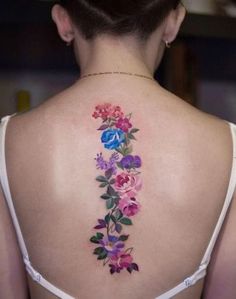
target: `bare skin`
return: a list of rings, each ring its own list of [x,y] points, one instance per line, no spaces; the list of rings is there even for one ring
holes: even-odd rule
[[[12,195],[28,250],[34,267],[51,282],[75,298],[89,299],[94,298],[153,299],[182,281],[196,270],[204,253],[223,205],[228,186],[232,162],[232,141],[228,123],[202,113],[160,87],[157,83],[137,77],[113,76],[100,76],[79,80],[76,84],[32,111],[12,118],[7,129],[6,150],[7,168]],[[94,159],[97,153],[103,150],[99,138],[99,133],[96,129],[98,124],[91,116],[95,106],[105,102],[120,105],[127,112],[133,112],[133,123],[140,128],[135,145],[135,152],[141,155],[143,160],[143,188],[140,194],[142,209],[134,221],[134,226],[127,228],[131,236],[130,242],[134,248],[134,257],[140,267],[140,271],[132,274],[125,272],[111,276],[92,253],[94,246],[89,241],[95,221],[99,216],[104,215],[105,208],[102,200],[99,200],[100,192],[94,179],[97,174]],[[180,299],[199,299],[203,291],[206,299],[235,298],[234,282],[236,278],[234,253],[236,249],[236,242],[233,228],[236,224],[236,204],[234,199],[230,209],[212,259],[206,279],[176,296]],[[0,260],[0,269],[6,274],[0,278],[0,298],[16,299],[27,299],[26,289],[29,285],[31,299],[50,299],[55,297],[30,280],[26,281],[17,243],[8,212],[1,194],[0,219],[0,252],[4,252],[5,258]],[[129,54],[122,41],[119,54],[111,52],[108,60],[103,57],[102,44],[100,40],[96,45],[97,49],[96,54],[107,63],[112,70],[124,70],[127,63],[121,58]],[[151,62],[143,62],[134,54],[135,59],[131,61],[132,70],[147,74],[159,59],[157,54]],[[89,64],[85,64],[82,73],[98,69],[97,59],[88,59]],[[105,43],[105,48],[114,47],[114,40]],[[81,47],[80,53],[86,62],[86,53]],[[75,36],[76,46],[79,37]],[[11,276],[14,271],[14,283]]]

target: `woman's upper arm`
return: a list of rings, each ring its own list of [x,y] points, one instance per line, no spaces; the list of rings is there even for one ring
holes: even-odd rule
[[[223,227],[212,256],[211,262],[209,266],[207,278],[206,279],[203,297],[205,299],[220,299],[224,298],[231,299],[236,299],[236,234],[236,192],[234,197]]]
[[[27,291],[27,282],[21,255],[18,245],[16,236],[15,232],[8,209],[3,195],[2,189],[0,186],[0,298],[15,299],[24,299],[28,298]]]

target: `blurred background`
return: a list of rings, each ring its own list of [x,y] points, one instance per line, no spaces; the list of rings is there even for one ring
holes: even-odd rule
[[[167,51],[160,68],[154,76],[163,86],[202,110],[236,123],[236,0],[186,0],[182,2],[187,9],[188,13],[178,38]],[[0,57],[0,117],[37,106],[48,98],[74,83],[79,78],[79,70],[76,65],[71,47],[67,47],[58,36],[50,15],[52,1],[26,0],[2,1],[0,13],[0,34],[1,38]]]

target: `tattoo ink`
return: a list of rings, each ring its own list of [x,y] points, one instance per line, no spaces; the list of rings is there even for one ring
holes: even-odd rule
[[[101,134],[101,142],[106,150],[111,152],[110,158],[105,160],[102,153],[98,153],[95,159],[96,163],[96,168],[101,171],[101,175],[97,176],[96,180],[100,188],[104,190],[100,198],[104,201],[107,211],[106,215],[102,218],[98,219],[95,228],[96,234],[90,238],[91,242],[97,245],[93,253],[97,255],[97,259],[103,261],[103,265],[109,264],[111,274],[119,273],[125,268],[130,274],[134,270],[139,272],[139,266],[133,262],[132,251],[132,247],[126,249],[126,245],[129,235],[123,232],[124,229],[133,224],[132,218],[140,212],[141,206],[137,199],[138,192],[141,190],[142,185],[141,174],[140,170],[142,163],[140,156],[133,154],[132,142],[136,140],[135,134],[140,130],[133,127],[131,120],[132,114],[125,115],[120,107],[109,104],[97,105],[92,116],[96,119],[101,119],[102,122],[98,130]]]

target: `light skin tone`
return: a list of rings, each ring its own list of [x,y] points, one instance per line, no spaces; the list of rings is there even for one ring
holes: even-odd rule
[[[163,223],[158,219],[157,231],[164,239],[166,229],[173,233],[172,244],[176,244],[185,250],[185,245],[178,237],[179,232],[193,235],[193,243],[188,246],[191,250],[191,260],[184,254],[170,250],[170,256],[174,262],[178,260],[181,269],[174,270],[170,262],[170,268],[163,257],[167,256],[164,241],[160,259],[153,253],[150,265],[146,256],[142,259],[142,253],[145,248],[141,244],[137,244],[136,251],[141,256],[138,260],[144,267],[151,265],[147,270],[156,273],[152,268],[153,259],[161,264],[162,273],[166,273],[167,277],[172,274],[174,278],[182,276],[178,273],[185,268],[189,271],[193,271],[198,264],[200,256],[199,252],[204,250],[204,246],[208,243],[209,237],[215,225],[218,214],[222,207],[222,202],[228,182],[228,173],[231,166],[232,154],[229,150],[232,146],[228,125],[197,112],[179,99],[161,90],[158,84],[145,80],[129,77],[129,80],[121,80],[122,87],[131,85],[136,97],[134,104],[141,103],[147,110],[151,120],[155,119],[155,128],[151,128],[146,122],[142,122],[142,132],[147,132],[147,126],[155,138],[153,138],[152,150],[148,151],[155,161],[153,165],[158,165],[158,171],[163,170],[162,180],[158,186],[170,191],[169,195],[172,207],[178,209],[181,221],[185,219],[180,215],[187,215],[191,221],[182,226],[183,231],[175,228],[171,221]],[[23,207],[29,208],[29,204],[23,195],[25,185],[30,186],[32,184],[25,184],[25,176],[20,173],[20,177],[16,180],[13,173],[17,171],[18,162],[25,166],[25,173],[32,174],[37,169],[41,170],[38,175],[42,181],[45,176],[46,184],[42,182],[47,188],[42,189],[41,185],[35,184],[32,189],[36,188],[36,192],[33,189],[28,198],[33,198],[35,194],[39,196],[41,205],[41,198],[45,198],[45,205],[53,210],[63,204],[62,198],[66,201],[66,194],[72,195],[76,194],[74,204],[66,206],[65,210],[59,209],[62,215],[72,215],[66,224],[70,232],[64,236],[63,242],[76,239],[78,229],[76,225],[70,225],[70,221],[77,221],[81,225],[77,210],[81,212],[80,203],[77,199],[78,186],[73,187],[73,180],[64,184],[64,178],[71,175],[69,171],[73,165],[82,165],[83,157],[88,157],[87,146],[84,151],[80,141],[76,142],[78,134],[83,139],[82,130],[76,131],[82,127],[83,115],[78,99],[82,101],[81,90],[86,92],[86,101],[91,100],[92,96],[88,99],[89,91],[93,90],[97,91],[98,85],[104,87],[105,83],[101,84],[97,78],[93,76],[93,80],[79,80],[83,83],[76,85],[65,94],[57,97],[44,106],[49,106],[51,113],[48,122],[41,122],[45,108],[37,109],[11,120],[7,137],[8,170],[13,175],[12,182],[12,191],[19,196],[18,203]],[[165,41],[172,42],[175,38],[185,14],[184,8],[180,5],[177,10],[171,12],[158,29],[144,42],[131,36],[115,37],[106,35],[102,35],[93,40],[87,41],[83,38],[78,29],[73,23],[67,12],[61,6],[55,5],[52,11],[53,18],[58,28],[59,33],[65,43],[72,42],[77,60],[81,68],[82,75],[89,73],[107,71],[125,71],[152,76],[159,64],[165,48]],[[210,299],[235,298],[235,255],[236,247],[235,232],[235,220],[236,202],[234,198],[229,215],[225,222],[220,241],[216,246],[214,256],[210,265],[207,278],[211,283],[206,285],[203,299]],[[27,299],[27,284],[22,261],[15,234],[2,192],[0,192],[0,251],[3,257],[0,261],[0,297],[10,299]],[[41,242],[30,241],[35,233],[28,234],[29,245],[40,243],[39,251],[37,255],[37,248],[30,250],[37,270],[40,264],[53,275],[55,267],[60,264],[61,256],[65,259],[62,263],[64,274],[66,270],[64,266],[69,262],[73,267],[74,261],[69,261],[73,251],[69,246],[68,251],[63,247],[59,255],[49,256],[50,264],[47,269],[47,254],[43,256],[41,249],[45,252],[50,248],[47,237]],[[70,274],[65,274],[63,278],[58,274],[58,286],[66,289],[70,292],[76,294],[78,287],[78,275],[71,275],[71,270],[68,265],[67,269]],[[174,174],[176,169],[180,171],[184,178],[182,183],[177,177],[172,179],[172,183],[178,190],[179,186],[183,189],[177,199],[178,192],[171,193],[169,179],[165,180],[166,174]],[[202,281],[194,287],[180,294],[180,298],[199,298],[202,291]],[[36,153],[31,158],[25,154],[25,140],[34,140],[36,135],[42,137],[42,152],[40,156],[37,144],[32,143],[28,153]],[[167,153],[173,158],[171,163],[164,167],[157,164],[156,157],[152,152],[158,153],[162,156]],[[145,289],[145,294],[157,286],[156,277],[152,287],[148,276],[148,288],[143,286],[143,282],[146,276],[142,275],[139,282],[139,276],[136,277],[140,290]],[[33,284],[32,290],[39,295],[33,298],[52,298],[44,289]],[[86,259],[86,252],[75,249],[81,256],[75,260],[87,269],[90,258]],[[140,100],[140,86],[134,90],[140,84],[144,90],[152,88],[149,98],[149,103],[145,104],[148,99]],[[47,154],[49,148],[57,162],[55,185],[54,183],[55,173],[51,174],[47,172],[54,165],[51,153]],[[30,216],[27,210],[20,215],[22,223],[28,217],[34,229],[34,215]],[[45,234],[51,226],[52,220],[51,217],[47,222],[35,223],[36,231],[41,224],[48,229],[42,229]],[[153,187],[147,197],[153,206],[157,208],[155,199],[152,195],[152,190],[155,191],[156,182],[152,181]],[[85,288],[79,290],[82,298],[87,296],[86,277],[79,278]],[[189,161],[197,165],[202,165],[204,172],[196,175],[195,171],[200,169],[185,165]],[[62,239],[57,227],[52,233],[54,240],[60,243]],[[93,212],[92,205],[87,207],[93,223],[94,215],[98,215],[96,206]],[[84,233],[84,245],[90,234],[86,231],[87,219],[80,233]],[[89,278],[95,271],[94,260],[92,256],[91,266],[87,272]],[[144,225],[143,231],[139,231],[144,239],[149,241],[149,233]],[[61,139],[68,140],[71,145],[68,151],[63,149],[67,144],[62,144]],[[87,192],[93,196],[94,190],[90,190],[84,185],[85,180],[81,182],[84,187],[82,192]],[[142,109],[137,109],[132,103],[126,103],[141,113],[134,113],[137,118],[142,114]],[[72,118],[75,122],[76,135],[70,130]],[[188,159],[182,153],[194,153],[193,161]],[[153,217],[143,211],[142,217],[147,221]],[[191,218],[191,211],[198,209],[196,220]],[[55,140],[55,150],[60,145],[61,152],[55,152],[51,140]],[[172,136],[169,146],[166,139],[167,131]],[[166,289],[175,285],[171,282],[168,286],[163,278],[163,283]],[[140,148],[145,148],[146,141],[137,143]],[[78,176],[82,181],[81,169],[76,167]],[[159,209],[150,209],[151,215],[156,215]],[[91,155],[93,155],[94,142],[91,137]],[[23,149],[16,152],[10,152],[9,148]],[[190,203],[189,199],[196,194],[196,200]],[[187,148],[176,152],[181,144]],[[201,197],[200,190],[204,193],[208,201]],[[55,128],[58,124],[58,129],[52,132],[48,128]],[[126,88],[124,93],[131,94],[130,89]],[[163,124],[165,128],[156,132],[156,127],[162,128]],[[187,206],[185,209],[179,209],[178,205]],[[158,230],[158,227],[166,227],[162,235],[162,229]],[[78,155],[77,145],[81,150],[81,155]],[[170,109],[172,114],[171,118],[167,118]],[[184,138],[185,134],[189,134],[186,143]],[[189,178],[190,187],[184,182]],[[137,222],[136,227],[141,228],[142,224]],[[154,298],[154,292],[150,295],[146,298]],[[29,226],[26,221],[24,226],[27,230]],[[206,151],[206,144],[209,149],[209,156]],[[149,163],[149,158],[146,154],[145,160]],[[216,160],[218,172],[214,169]],[[53,188],[56,184],[60,192]],[[165,203],[159,207],[166,209]],[[96,286],[94,279],[91,287]],[[45,166],[45,157],[49,158]],[[196,185],[202,187],[196,191]],[[82,108],[89,110],[85,104]],[[205,186],[205,175],[208,179]],[[162,274],[157,278],[161,281]],[[38,122],[43,127],[37,127]],[[208,176],[207,168],[211,170]],[[60,125],[65,121],[67,125]],[[34,128],[29,132],[27,128]],[[113,80],[110,75],[109,82]],[[185,195],[183,200],[180,195]],[[201,249],[196,250],[196,245]],[[85,259],[87,264],[82,264]],[[164,291],[164,286],[159,292]],[[100,89],[98,93],[103,95]],[[32,176],[32,182],[36,176]],[[90,195],[84,198],[92,198]],[[85,203],[81,200],[81,206]],[[202,229],[198,228],[202,223]],[[110,285],[111,289],[116,285]],[[102,287],[98,290],[102,293]],[[121,298],[118,294],[115,298]],[[171,216],[175,217],[174,211]],[[136,285],[134,280],[132,286]],[[82,169],[83,173],[87,168]],[[173,257],[176,252],[176,259]],[[72,282],[75,281],[75,288]],[[56,281],[54,277],[51,281]],[[32,284],[30,279],[28,284]],[[128,281],[129,286],[132,281]],[[166,146],[163,150],[162,145]],[[145,153],[145,150],[139,152]],[[52,258],[55,264],[52,263]]]
[[[162,58],[165,47],[165,42],[173,42],[179,30],[181,24],[185,16],[185,8],[180,4],[176,10],[172,10],[164,21],[150,36],[145,42],[133,36],[128,36],[116,37],[109,35],[102,35],[90,40],[85,40],[73,22],[65,9],[59,5],[55,5],[52,10],[52,17],[57,26],[58,32],[62,39],[67,43],[73,43],[76,57],[81,69],[81,76],[89,73],[105,71],[128,71],[133,73],[137,73],[152,77]],[[127,60],[130,63],[127,70]]]

